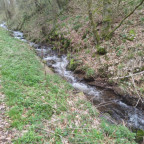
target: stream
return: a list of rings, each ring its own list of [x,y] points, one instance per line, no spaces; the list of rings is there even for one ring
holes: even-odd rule
[[[37,54],[40,57],[46,62],[47,66],[52,67],[56,73],[57,73],[64,78],[77,90],[82,92],[87,96],[90,101],[92,101],[96,108],[100,110],[100,112],[104,113],[108,113],[110,114],[112,118],[119,122],[125,122],[127,126],[135,129],[139,129],[144,130],[144,111],[141,110],[132,106],[130,106],[125,103],[121,100],[120,96],[116,95],[113,91],[106,89],[99,89],[93,86],[88,85],[86,82],[83,82],[77,78],[76,77],[72,71],[67,70],[67,65],[68,67],[69,62],[66,55],[59,56],[55,51],[53,51],[51,47],[37,44],[28,41],[24,39],[23,33],[18,31],[10,31],[12,32],[14,37],[23,41],[29,43],[30,46],[34,47]],[[0,23],[0,27],[3,27],[4,29],[9,30],[8,29],[5,24],[5,23],[1,24]]]

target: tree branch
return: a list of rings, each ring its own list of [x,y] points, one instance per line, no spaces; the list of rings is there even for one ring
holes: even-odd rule
[[[143,0],[140,2],[141,3],[137,5],[133,10],[134,11],[132,11],[124,18],[122,20],[119,25],[112,30],[107,36],[108,37],[109,37],[122,25],[124,21],[134,13],[144,2],[144,0]]]

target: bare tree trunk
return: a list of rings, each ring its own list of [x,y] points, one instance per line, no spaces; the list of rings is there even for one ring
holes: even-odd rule
[[[5,0],[3,0],[3,4],[5,13],[6,19],[7,21],[9,19],[8,10],[7,4]]]
[[[91,24],[92,30],[94,37],[95,42],[98,46],[99,44],[100,38],[97,30],[96,27],[95,23],[94,23],[92,11],[91,9],[92,5],[92,0],[87,0],[88,10],[89,19]]]
[[[6,17],[7,21],[9,19],[11,19],[15,12],[15,0],[3,0],[3,3]]]
[[[111,16],[112,15],[111,11],[112,13],[111,8],[111,1],[113,0],[103,0],[103,29],[102,34],[104,37],[110,32],[112,19]]]
[[[10,0],[10,7],[11,15],[13,16],[15,12],[15,0]]]

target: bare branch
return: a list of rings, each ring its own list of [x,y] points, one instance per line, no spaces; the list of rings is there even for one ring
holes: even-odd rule
[[[112,30],[107,36],[108,37],[109,37],[122,25],[124,21],[134,13],[144,2],[144,0],[143,0],[139,3],[141,4],[139,4],[135,7],[133,11],[130,12],[127,16],[123,18],[119,25]]]

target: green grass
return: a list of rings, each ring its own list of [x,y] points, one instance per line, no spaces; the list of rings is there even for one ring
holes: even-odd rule
[[[30,144],[37,144],[35,143],[42,144],[43,143],[42,138],[43,140],[43,136],[39,136],[37,133],[36,134],[32,128],[31,130],[30,130],[26,133],[23,135],[24,136],[19,138],[13,143],[16,144],[21,144],[25,143]]]
[[[124,143],[128,144],[131,144],[136,143],[131,141],[135,138],[135,134],[130,132],[126,127],[120,125],[118,126],[109,124],[104,121],[101,123],[102,128],[104,132],[105,133],[111,137],[114,138],[116,138],[116,141],[115,142],[119,144],[126,144]]]
[[[7,32],[1,29],[0,30],[0,65],[2,65],[1,70],[3,90],[6,96],[6,102],[10,107],[8,114],[12,120],[11,126],[16,128],[22,130],[25,125],[35,125],[40,124],[42,119],[50,119],[53,114],[60,114],[61,112],[66,110],[67,105],[66,100],[68,96],[67,92],[71,85],[68,84],[57,75],[49,75],[45,76],[43,70],[41,63],[37,59],[34,52],[30,50],[28,45],[13,38],[9,36]]]
[[[98,112],[95,107],[91,105],[91,103],[84,99],[84,95],[80,93],[78,94],[72,94],[71,92],[73,89],[67,82],[63,80],[58,76],[54,74],[44,74],[44,69],[34,52],[27,44],[9,36],[9,33],[4,30],[0,29],[0,65],[3,67],[0,67],[0,74],[3,88],[1,89],[6,96],[6,102],[10,109],[7,113],[11,120],[11,128],[16,128],[21,134],[21,136],[14,140],[13,139],[14,144],[37,144],[50,143],[61,144],[68,141],[70,143],[75,144],[81,143],[98,144],[102,144],[106,141],[109,143],[134,143],[135,135],[129,131],[126,127],[122,126],[109,125],[106,121],[99,125]]]

